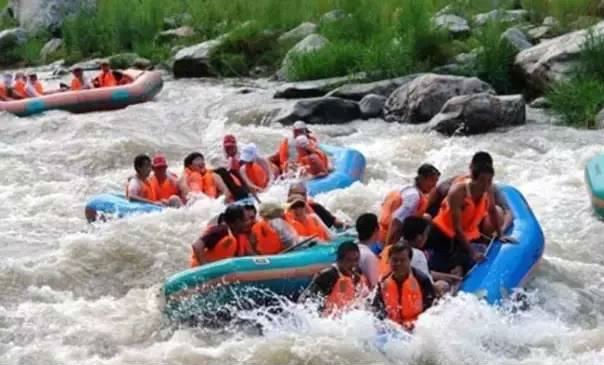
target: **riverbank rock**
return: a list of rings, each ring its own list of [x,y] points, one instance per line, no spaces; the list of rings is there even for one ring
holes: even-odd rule
[[[149,69],[152,65],[151,61],[148,60],[139,56],[135,53],[122,53],[120,54],[114,55],[109,58],[109,61],[111,68],[120,69],[133,68],[144,69]]]
[[[527,10],[522,9],[514,10],[507,10],[497,9],[487,13],[477,14],[473,19],[474,23],[479,26],[483,26],[490,22],[494,21],[508,23],[514,23],[521,22],[528,19],[529,14]]]
[[[23,28],[13,28],[0,31],[0,51],[2,51],[15,47],[19,46],[27,41],[27,34]]]
[[[531,87],[540,91],[544,91],[554,82],[568,79],[577,63],[581,50],[587,39],[588,34],[588,30],[580,30],[540,43],[540,44],[520,52],[515,59],[515,65],[523,74],[528,80]],[[604,22],[600,22],[595,26],[591,28],[596,36],[604,36]]]
[[[549,108],[552,106],[550,101],[547,98],[543,97],[538,97],[529,104],[529,105],[531,108],[542,109]]]
[[[312,52],[317,51],[328,45],[329,41],[324,37],[320,35],[316,34],[311,34],[298,43],[291,49],[287,53],[283,60],[281,69],[277,73],[277,79],[291,79],[290,71],[289,68],[291,67],[292,59],[295,55],[299,55]]]
[[[319,22],[321,26],[322,26],[340,21],[345,19],[351,16],[351,15],[344,10],[342,9],[335,9],[326,13],[321,16]]]
[[[359,108],[361,113],[361,117],[364,119],[377,118],[382,116],[383,108],[386,101],[386,97],[381,95],[373,94],[367,94],[359,103]]]
[[[288,44],[298,42],[308,36],[317,32],[318,28],[316,24],[309,22],[305,22],[283,34],[277,39],[280,44]]]
[[[174,57],[173,68],[174,76],[178,78],[191,77],[201,77],[216,76],[210,65],[210,56],[215,49],[220,46],[226,37],[223,35],[221,37],[188,47],[186,47],[178,51]]]
[[[299,98],[308,98],[324,96],[331,91],[343,85],[356,80],[362,80],[366,78],[365,72],[351,76],[338,77],[309,81],[287,83],[279,87],[275,93],[273,98],[282,98],[286,99]]]
[[[448,32],[451,36],[456,37],[460,37],[465,36],[469,34],[471,30],[467,20],[459,16],[450,14],[442,14],[434,17],[432,21],[435,26]]]
[[[164,31],[157,34],[154,40],[159,43],[164,43],[172,41],[172,40],[192,37],[196,34],[193,28],[189,26],[184,26],[177,28]]]
[[[428,122],[438,113],[448,100],[456,96],[483,93],[496,93],[490,85],[476,78],[471,78],[452,76],[433,74],[425,74],[402,86],[394,91],[388,98],[384,107],[384,115],[386,120],[392,122],[409,123],[416,124]]]
[[[346,123],[361,117],[361,113],[358,104],[353,101],[332,97],[324,97],[320,98],[307,99],[296,102],[293,106],[282,111],[273,121],[288,125],[292,124],[298,120],[302,120],[310,124],[341,124]]]
[[[398,88],[417,78],[421,74],[414,74],[394,79],[390,79],[367,83],[349,83],[335,89],[326,95],[330,96],[359,101],[367,95],[372,94],[379,95],[387,97]]]
[[[58,29],[66,16],[76,14],[82,10],[89,10],[94,9],[97,0],[11,0],[10,6],[13,11],[14,16],[20,26],[32,33],[43,30],[51,30]]]
[[[63,40],[59,38],[54,38],[50,40],[43,46],[43,47],[40,52],[40,56],[43,61],[47,60],[49,56],[58,51],[59,49],[63,44]]]
[[[517,53],[525,49],[527,49],[533,46],[528,40],[525,34],[519,29],[515,27],[511,27],[506,30],[501,36],[501,40],[506,43]]]
[[[524,99],[521,95],[498,96],[487,93],[482,93],[478,94],[457,96],[452,98],[444,105],[442,109],[430,122],[430,128],[441,133],[449,136],[456,135],[472,135],[490,132],[500,127],[515,126],[525,124],[526,120],[526,107]]]

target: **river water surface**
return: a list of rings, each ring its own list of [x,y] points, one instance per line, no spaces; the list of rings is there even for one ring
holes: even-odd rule
[[[366,344],[376,332],[370,314],[356,311],[336,320],[323,319],[292,305],[290,319],[267,322],[264,336],[236,329],[222,332],[167,326],[160,313],[158,295],[163,279],[187,267],[191,243],[208,220],[225,206],[220,201],[200,201],[195,206],[95,225],[87,224],[83,213],[86,200],[97,193],[122,190],[135,154],[165,152],[174,171],[180,172],[185,154],[200,149],[211,160],[219,155],[223,134],[234,133],[242,143],[254,141],[263,153],[272,153],[289,130],[276,126],[226,124],[228,111],[241,105],[262,104],[270,100],[275,84],[243,82],[253,93],[241,94],[242,82],[168,81],[155,101],[118,111],[77,115],[56,111],[25,119],[0,112],[0,289],[0,364],[303,364],[558,364],[604,365],[604,225],[592,216],[583,180],[583,167],[588,159],[602,150],[602,133],[535,124],[471,138],[447,138],[423,131],[421,126],[406,126],[375,121],[359,121],[343,126],[317,126],[312,128],[322,142],[356,148],[366,155],[368,166],[364,182],[316,198],[342,218],[352,220],[365,211],[378,211],[380,201],[388,191],[409,182],[421,162],[432,162],[447,176],[463,172],[475,150],[488,150],[495,159],[497,180],[515,185],[524,194],[542,225],[547,240],[544,258],[528,288],[529,310],[515,311],[510,305],[497,309],[464,295],[452,299],[421,317],[412,340],[388,343],[382,352]],[[285,187],[274,187],[264,198],[284,197]]]

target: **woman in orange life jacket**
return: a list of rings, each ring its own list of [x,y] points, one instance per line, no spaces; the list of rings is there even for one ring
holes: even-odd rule
[[[245,256],[249,254],[245,250],[249,244],[246,240],[246,236],[245,232],[248,228],[249,223],[243,207],[239,205],[231,205],[224,211],[223,218],[224,223],[209,227],[202,235],[192,246],[192,253],[190,263],[191,267],[199,266],[204,264],[234,257]]]
[[[187,201],[192,199],[201,194],[205,195],[211,198],[216,198],[227,189],[224,183],[220,177],[216,175],[213,171],[206,168],[204,155],[198,152],[193,152],[184,159],[184,169],[179,181],[179,187],[181,192],[181,196]]]
[[[329,229],[335,228],[340,229],[344,229],[348,228],[348,225],[340,220],[327,210],[324,206],[308,197],[308,192],[305,183],[301,182],[297,182],[290,185],[288,192],[288,198],[294,195],[301,196],[305,199],[309,213],[314,212]]]
[[[470,243],[474,242],[480,238],[479,224],[488,213],[494,223],[496,221],[497,235],[504,243],[510,240],[502,236],[495,206],[488,203],[493,200],[492,181],[495,173],[491,164],[474,164],[472,168],[472,173],[469,180],[465,180],[452,186],[437,215],[434,219],[426,247],[433,252],[430,258],[429,265],[431,270],[446,273],[452,273],[462,276],[476,263],[484,260],[484,255],[473,247]]]
[[[306,303],[313,300],[318,300],[320,313],[325,316],[329,316],[336,315],[354,308],[355,306],[364,305],[363,300],[366,299],[369,293],[367,286],[365,277],[359,272],[358,268],[360,253],[358,246],[352,240],[341,244],[337,250],[337,260],[335,264],[315,275],[311,283],[298,299],[299,303]]]
[[[157,201],[164,205],[174,207],[181,207],[183,203],[180,197],[180,191],[177,176],[167,170],[168,167],[166,157],[162,154],[157,154],[153,157],[152,164],[153,175],[149,177],[149,182],[155,194]]]
[[[326,176],[329,172],[328,165],[328,159],[326,155],[316,147],[312,146],[310,142],[306,136],[297,136],[295,142],[298,156],[296,160],[298,168],[302,170],[303,174],[312,177],[310,178]]]
[[[414,184],[406,187],[399,191],[394,191],[388,194],[382,206],[380,217],[380,237],[384,243],[384,246],[392,245],[400,240],[401,234],[402,222],[409,216],[413,216],[424,217],[427,206],[427,194],[433,190],[437,183],[440,176],[439,170],[431,164],[422,164],[418,169]],[[430,215],[425,218],[431,219]]]
[[[92,89],[92,84],[91,86],[90,82],[85,79],[83,69],[80,67],[75,67],[72,71],[74,78],[72,79],[70,89],[73,91]]]
[[[260,207],[260,219],[256,222],[252,228],[252,233],[255,239],[249,240],[254,243],[252,248],[258,255],[271,255],[279,253],[299,242],[299,237],[293,228],[285,219],[285,213],[282,207],[275,203],[265,202]]]
[[[309,212],[304,197],[295,195],[288,196],[288,209],[285,216],[287,221],[294,229],[299,236],[306,237],[316,236],[318,240],[325,242],[332,240],[332,234],[316,214]]]
[[[379,283],[372,306],[378,318],[383,319],[388,319],[402,326],[408,330],[413,330],[419,315],[432,306],[435,296],[434,286],[426,276],[411,266],[413,252],[411,247],[404,244],[398,243],[390,247],[389,254],[389,260],[391,272]]]
[[[151,160],[148,155],[142,154],[135,157],[134,162],[135,175],[128,178],[128,182],[126,188],[126,196],[129,200],[142,202],[152,204],[157,204],[156,194],[155,193],[149,182],[149,177],[152,169]]]
[[[276,172],[271,168],[271,164],[265,159],[259,156],[255,144],[251,143],[242,148],[240,159],[240,174],[243,179],[252,192],[256,193],[265,191],[271,184]]]

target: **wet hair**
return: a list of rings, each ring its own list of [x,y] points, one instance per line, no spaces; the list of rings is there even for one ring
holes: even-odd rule
[[[389,252],[388,258],[390,259],[394,254],[407,251],[408,256],[410,260],[411,260],[413,256],[413,252],[412,248],[408,245],[403,243],[395,243],[391,248]]]
[[[226,208],[223,216],[224,220],[224,221],[227,225],[231,225],[241,220],[245,220],[244,210],[242,206],[236,205],[232,205]]]
[[[203,154],[202,154],[199,152],[194,152],[190,154],[184,159],[184,166],[187,167],[191,166],[191,165],[195,159],[200,158],[204,158]]]
[[[478,151],[480,152],[476,152],[472,158],[471,163],[471,165],[484,164],[494,165],[493,164],[493,160],[491,156],[488,152],[482,151]]]
[[[415,239],[420,235],[421,235],[425,232],[428,225],[428,221],[422,217],[408,216],[404,221],[402,227],[402,234],[403,238],[407,241],[411,241]]]
[[[258,211],[255,205],[251,203],[246,203],[248,204],[244,204],[243,207],[244,210],[250,210],[254,212],[255,213],[259,212]]]
[[[436,176],[440,176],[441,174],[439,170],[434,166],[432,164],[424,163],[418,168],[417,172],[417,176],[426,178],[429,177]]]
[[[482,164],[473,164],[471,168],[471,171],[472,179],[477,179],[480,175],[485,174],[494,175],[495,173],[493,166],[490,164],[484,163],[480,163]]]
[[[346,241],[339,246],[337,250],[337,261],[339,261],[343,260],[346,255],[350,252],[355,252],[360,253],[360,250],[357,244],[352,241]]]
[[[147,161],[150,165],[151,164],[151,160],[149,156],[145,154],[140,154],[135,157],[133,165],[134,165],[134,169],[138,172],[145,164]]]
[[[373,234],[379,229],[378,218],[375,214],[371,213],[365,213],[358,217],[356,221],[355,227],[358,234],[359,240],[364,241],[370,239]]]

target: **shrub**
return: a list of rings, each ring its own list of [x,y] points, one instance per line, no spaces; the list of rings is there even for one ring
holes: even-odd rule
[[[551,88],[547,94],[547,98],[552,103],[552,108],[562,116],[565,124],[581,127],[590,128],[594,127],[595,118],[598,113],[604,106],[604,82],[597,79],[591,79],[576,77],[569,81],[560,83]]]

